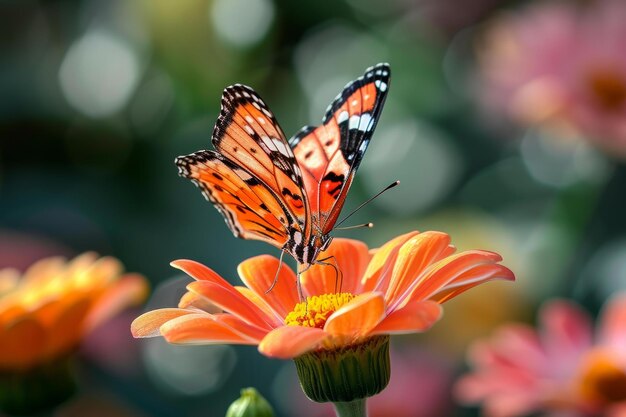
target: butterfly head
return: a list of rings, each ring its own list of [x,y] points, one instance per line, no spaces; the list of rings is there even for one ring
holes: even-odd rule
[[[328,234],[323,235],[319,236],[320,248],[319,250],[322,251],[326,251],[331,243],[333,238]]]
[[[328,234],[322,234],[320,235],[314,235],[312,238],[310,250],[308,251],[307,258],[309,258],[304,260],[308,264],[314,264],[318,257],[320,252],[327,250],[333,238]]]
[[[294,232],[292,235],[284,249],[291,254],[301,264],[307,266],[314,264],[318,257],[320,252],[325,251],[329,246],[333,238],[328,234],[315,234],[311,236],[310,242],[305,242],[302,240],[302,236],[300,232]]]

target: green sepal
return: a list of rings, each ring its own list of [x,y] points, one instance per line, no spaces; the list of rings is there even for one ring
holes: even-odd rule
[[[389,335],[375,336],[361,343],[333,350],[322,349],[304,354],[294,359],[302,389],[311,400],[317,402],[351,402],[358,399],[367,398],[380,393],[388,384],[390,377]]]

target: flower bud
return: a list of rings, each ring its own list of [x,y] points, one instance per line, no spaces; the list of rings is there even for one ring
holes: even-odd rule
[[[241,396],[231,404],[226,413],[226,417],[274,417],[274,413],[270,404],[260,394],[255,388],[247,388],[241,390]]]

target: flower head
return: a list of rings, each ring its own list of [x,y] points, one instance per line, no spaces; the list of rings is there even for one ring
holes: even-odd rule
[[[476,342],[471,349],[469,357],[474,371],[460,380],[457,386],[458,397],[465,403],[483,403],[485,414],[490,417],[509,417],[522,416],[541,411],[566,411],[580,416],[593,415],[617,415],[619,409],[626,410],[626,294],[622,294],[607,302],[599,321],[597,334],[594,339],[591,321],[587,314],[574,304],[560,300],[548,302],[540,311],[538,331],[523,324],[511,324],[500,328],[490,340]]]
[[[499,264],[500,256],[491,252],[475,250],[456,254],[447,234],[438,232],[412,232],[393,239],[375,251],[370,251],[363,242],[336,238],[323,255],[336,264],[336,269],[325,265],[315,265],[301,275],[301,284],[306,300],[299,301],[295,273],[285,265],[281,265],[275,286],[269,291],[279,266],[279,259],[266,255],[250,258],[239,265],[238,273],[245,286],[233,286],[209,268],[189,260],[174,261],[171,265],[184,271],[196,280],[187,286],[188,292],[182,298],[178,307],[149,311],[132,322],[132,332],[135,337],[163,336],[171,343],[230,343],[258,345],[260,352],[267,356],[286,359],[298,357],[308,352],[333,351],[360,344],[380,335],[420,332],[429,329],[441,316],[441,303],[482,282],[497,279],[514,280],[511,270]],[[224,312],[214,313],[206,311],[207,302],[220,308]]]
[[[22,372],[64,356],[77,346],[85,334],[128,305],[141,303],[147,295],[147,284],[144,278],[137,274],[124,274],[121,264],[116,259],[108,257],[100,258],[94,253],[86,253],[68,261],[62,258],[46,258],[34,264],[23,275],[12,269],[0,270],[0,356],[0,372]]]
[[[606,150],[626,156],[626,56],[623,52],[626,45],[626,27],[623,23],[626,18],[626,10],[621,0],[601,0],[577,6],[574,2],[542,2],[503,16],[496,20],[487,32],[479,56],[482,79],[481,91],[490,110],[497,112],[505,111],[514,120],[523,124],[539,124],[581,134]]]

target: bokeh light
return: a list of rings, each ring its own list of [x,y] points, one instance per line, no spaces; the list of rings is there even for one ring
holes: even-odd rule
[[[580,181],[594,182],[602,181],[608,173],[609,168],[606,161],[588,144],[578,137],[554,139],[535,129],[529,129],[521,141],[521,154],[525,164],[533,178],[540,182],[551,186],[560,187],[568,186]]]
[[[221,388],[227,381],[233,370],[236,363],[236,354],[232,347],[226,346],[197,347],[189,346],[173,346],[160,339],[148,340],[145,348],[144,361],[146,368],[154,383],[165,392],[189,396],[195,396],[212,393]]]
[[[107,117],[121,110],[126,104],[137,86],[141,73],[141,66],[140,59],[129,44],[118,38],[114,34],[101,30],[95,30],[87,33],[71,45],[61,65],[59,72],[59,80],[63,93],[70,104],[78,111],[90,117]]]
[[[443,133],[421,121],[408,119],[385,124],[378,133],[380,139],[372,143],[366,164],[362,171],[364,185],[370,194],[375,194],[395,179],[401,180],[400,186],[375,200],[375,204],[382,209],[394,214],[409,215],[431,207],[446,197],[453,188],[463,169],[461,159],[448,138]],[[395,146],[388,146],[391,142]]]
[[[212,3],[210,13],[211,21],[219,37],[229,44],[235,47],[248,47],[260,42],[271,27],[274,18],[275,10],[272,0],[216,0]]]

